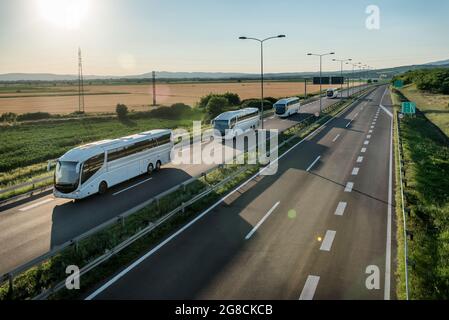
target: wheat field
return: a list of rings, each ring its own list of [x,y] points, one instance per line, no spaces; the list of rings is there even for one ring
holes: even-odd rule
[[[49,87],[35,88],[31,91],[21,90],[11,93],[0,92],[0,113],[12,112],[19,114],[33,112],[46,112],[54,114],[67,114],[78,110],[77,86],[59,86],[57,87]],[[153,101],[151,84],[135,84],[131,85],[85,85],[85,111],[89,113],[96,113],[115,112],[115,106],[119,103],[126,104],[130,110],[141,111],[149,109]],[[222,83],[198,83],[161,83],[157,85],[157,105],[170,105],[179,101],[194,107],[201,97],[210,93],[221,93],[230,92],[237,93],[243,99],[260,98],[260,82]],[[272,82],[268,81],[264,86],[264,96],[278,98],[304,94],[304,82]],[[307,89],[308,93],[318,92],[320,86],[307,83]],[[323,86],[323,88],[339,87],[335,85]]]

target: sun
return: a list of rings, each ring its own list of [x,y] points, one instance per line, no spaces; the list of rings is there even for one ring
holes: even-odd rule
[[[80,26],[82,21],[88,13],[89,5],[89,0],[37,0],[38,6],[39,11],[42,17],[48,22],[56,26],[65,28],[70,29],[78,29]]]

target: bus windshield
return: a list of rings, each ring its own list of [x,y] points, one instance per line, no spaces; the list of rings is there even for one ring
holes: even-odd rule
[[[221,132],[227,129],[229,129],[229,121],[227,120],[215,120],[214,123],[214,128],[219,131]]]
[[[58,190],[68,192],[72,192],[76,190],[78,186],[79,180],[79,172],[77,172],[77,168],[78,162],[58,161],[56,166],[55,175],[55,186]]]
[[[276,113],[277,114],[281,114],[281,115],[285,113],[286,112],[286,108],[285,104],[277,104],[273,107],[275,107]]]
[[[328,97],[332,97],[334,95],[334,91],[333,90],[329,90],[328,89],[327,94]]]

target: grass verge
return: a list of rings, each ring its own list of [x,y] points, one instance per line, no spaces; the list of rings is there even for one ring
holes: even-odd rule
[[[449,178],[449,149],[447,137],[421,113],[413,117],[406,117],[399,122],[400,133],[403,148],[404,172],[403,178],[405,203],[407,222],[406,228],[409,235],[408,244],[409,284],[410,298],[418,300],[425,299],[449,299]],[[404,298],[405,287],[404,266],[400,261],[403,257],[403,230],[398,229],[398,268],[397,272],[398,290],[398,297]],[[399,103],[407,99],[394,89],[392,95],[396,110],[400,110]],[[402,212],[398,212],[401,207],[397,207],[398,225],[399,229],[402,221]],[[396,200],[400,200],[396,192]]]

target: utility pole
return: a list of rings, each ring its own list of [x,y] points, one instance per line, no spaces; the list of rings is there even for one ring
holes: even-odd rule
[[[84,83],[83,74],[82,59],[82,55],[81,48],[79,48],[78,53],[78,68],[79,66],[78,75],[78,85],[79,105],[79,110],[78,108],[79,113],[84,113],[85,111],[84,91]]]
[[[156,73],[154,70],[152,73],[152,79],[153,95],[153,106],[156,106],[157,103],[156,98]]]
[[[305,86],[304,95],[304,99],[307,99],[307,78],[304,79]]]

